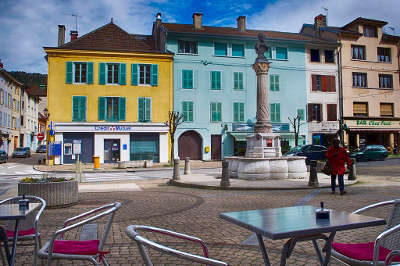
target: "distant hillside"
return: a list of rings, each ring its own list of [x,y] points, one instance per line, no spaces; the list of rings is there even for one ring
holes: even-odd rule
[[[28,73],[21,71],[9,71],[11,72],[7,72],[11,75],[17,80],[22,83],[27,84],[35,84],[39,86],[40,85],[46,85],[47,83],[47,76],[46,74],[34,73]]]

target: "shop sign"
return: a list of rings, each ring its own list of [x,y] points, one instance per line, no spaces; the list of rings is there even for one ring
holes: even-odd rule
[[[358,120],[356,121],[357,125],[372,126],[390,126],[392,125],[392,121],[387,121],[381,120],[383,121],[375,120]]]
[[[289,124],[287,123],[274,123],[273,122],[272,127],[273,132],[289,132],[290,130]]]
[[[254,124],[240,123],[236,123],[232,124],[232,131],[237,132],[253,132],[254,130]]]
[[[114,126],[100,125],[102,126],[94,126],[94,130],[97,131],[108,131],[112,132],[121,131],[129,131],[131,130],[131,126],[118,125]]]

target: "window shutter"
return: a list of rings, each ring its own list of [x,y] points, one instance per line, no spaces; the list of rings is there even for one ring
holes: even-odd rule
[[[275,104],[270,104],[270,120],[271,122],[275,122]]]
[[[105,97],[99,97],[98,102],[98,120],[105,120]]]
[[[183,119],[184,121],[188,121],[189,117],[188,119],[188,107],[187,109],[188,102],[182,102],[182,107]]]
[[[157,64],[153,64],[152,66],[151,64],[151,85],[154,86],[158,86],[158,66]]]
[[[309,122],[313,121],[313,111],[312,113],[313,106],[312,104],[308,104],[308,110],[307,114],[308,118],[307,121]]]
[[[276,122],[280,122],[280,103],[277,103],[276,106]]]
[[[122,120],[126,120],[126,97],[120,97],[119,100],[119,118],[120,122]]]
[[[297,112],[297,114],[301,121],[304,121],[304,110],[302,109],[298,109]]]
[[[125,63],[121,63],[120,65],[119,63],[119,84],[122,85],[126,85],[126,65]]]
[[[195,89],[199,87],[199,74],[198,70],[193,70],[193,85]]]
[[[316,75],[312,75],[312,91],[317,91],[317,76]]]
[[[321,122],[322,120],[323,115],[322,110],[322,105],[320,104],[318,104],[319,109],[319,113],[320,115],[318,121]]]
[[[337,105],[335,104],[327,104],[327,121],[337,121]]]
[[[321,81],[322,91],[325,92],[329,91],[328,88],[329,84],[327,78],[327,76],[323,76],[325,75],[321,76]]]
[[[235,122],[238,121],[239,121],[238,114],[239,116],[238,104],[240,103],[234,103],[234,118],[233,118]]]
[[[87,65],[87,84],[93,84],[93,62],[88,62]]]
[[[79,96],[73,96],[72,99],[72,110],[73,108],[72,113],[72,121],[77,121],[81,120],[79,118]]]
[[[217,84],[215,85],[217,85],[217,89],[220,90],[221,88],[222,79],[221,78],[221,72],[217,71],[219,72],[216,72],[217,79],[216,80]]]
[[[274,75],[270,75],[270,91],[274,91],[275,90],[274,85]]]
[[[244,103],[240,103],[240,110],[239,115],[240,113],[239,118],[240,121],[244,121]]]
[[[67,84],[71,84],[72,82],[72,73],[73,75],[72,71],[73,73],[72,67],[73,69],[72,65],[72,62],[66,62],[66,82]]]
[[[131,64],[131,85],[137,86],[138,84],[138,65],[136,64]]]
[[[275,75],[275,91],[279,91],[280,90],[279,81],[279,75]]]
[[[146,98],[145,101],[145,120],[147,121],[151,121],[151,100],[150,98]]]
[[[105,63],[100,63],[99,66],[99,83],[100,85],[104,85],[105,83]],[[104,120],[103,118],[102,120]]]
[[[79,112],[80,112],[79,116],[79,120],[82,121],[86,121],[86,96],[80,96],[79,99],[80,97],[79,106]]]
[[[189,121],[193,121],[194,117],[193,119],[193,102],[189,102],[188,105],[189,105],[188,107],[189,117]]]
[[[335,76],[328,76],[329,80],[329,82],[328,82],[330,85],[330,90],[328,91],[334,92],[336,91],[336,87]]]
[[[222,105],[221,103],[217,103],[218,113],[217,111],[218,115],[217,113],[218,119],[217,121],[222,121]]]
[[[143,122],[145,117],[144,116],[144,104],[145,106],[144,100],[146,99],[142,98],[139,98],[138,101],[138,118],[139,122]]]

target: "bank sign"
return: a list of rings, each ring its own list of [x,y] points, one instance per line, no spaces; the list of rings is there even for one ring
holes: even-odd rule
[[[131,126],[117,125],[113,126],[102,125],[98,125],[100,126],[94,126],[94,131],[105,131],[114,132],[129,131],[131,130]]]

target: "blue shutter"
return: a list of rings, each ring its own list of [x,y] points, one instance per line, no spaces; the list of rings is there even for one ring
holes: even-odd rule
[[[126,98],[124,97],[120,97],[119,100],[119,120],[126,120]]]
[[[126,85],[126,65],[125,63],[121,63],[120,65],[119,63],[119,84],[122,85]]]
[[[138,101],[138,121],[140,122],[144,122],[144,104],[145,106],[144,101],[146,99],[142,98],[139,98]]]
[[[66,62],[66,82],[67,84],[71,84],[72,82],[72,71],[73,73],[72,67],[73,69],[72,64],[72,62]]]
[[[100,85],[104,85],[105,83],[105,67],[106,67],[105,63],[100,63],[99,66],[99,83]]]
[[[131,64],[131,85],[137,86],[138,84],[138,65],[136,64]]]
[[[145,101],[145,118],[146,122],[152,121],[151,120],[151,100],[150,98],[146,98]]]
[[[151,64],[151,85],[154,86],[158,86],[158,66],[157,64],[153,64],[152,66]]]
[[[105,120],[105,106],[106,100],[105,102],[105,97],[99,97],[98,100],[98,120]]]
[[[93,62],[88,62],[87,65],[87,84],[93,84]]]

